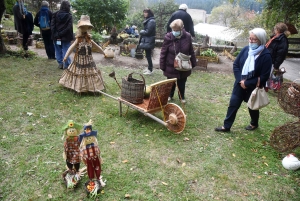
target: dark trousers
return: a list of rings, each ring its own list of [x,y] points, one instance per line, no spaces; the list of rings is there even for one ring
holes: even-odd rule
[[[153,68],[152,58],[152,54],[151,56],[152,50],[151,49],[147,49],[146,51],[145,49],[146,57],[146,58],[148,62],[148,70],[152,72]]]
[[[55,59],[55,50],[53,42],[51,38],[51,30],[47,30],[45,31],[41,31],[42,33],[42,35],[45,47],[45,50],[48,57],[48,59]]]
[[[25,32],[21,35],[23,35],[22,46],[24,50],[28,50],[28,40],[29,36],[30,36],[28,31],[23,31]]]
[[[185,87],[187,79],[188,78],[184,78],[180,79],[177,79],[177,85],[179,90],[178,95],[179,99],[181,96],[181,99],[185,99]],[[171,90],[170,95],[169,97],[173,97],[174,95],[175,90],[176,86],[175,84],[174,84]],[[171,79],[169,76],[168,79]]]
[[[249,97],[246,90],[243,89],[240,85],[236,85],[233,90],[229,104],[226,117],[224,121],[224,128],[229,129],[231,128],[235,120],[237,112],[241,105],[243,101],[248,101]],[[249,107],[248,110],[251,118],[251,120],[250,124],[254,126],[258,126],[259,116],[259,110],[251,110]]]

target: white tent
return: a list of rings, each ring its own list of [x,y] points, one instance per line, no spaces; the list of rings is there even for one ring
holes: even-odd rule
[[[200,23],[195,26],[194,27],[194,31],[199,34],[204,35],[204,36],[207,35],[211,38],[214,39],[226,41],[233,42],[237,41],[237,37],[242,33],[242,31],[234,29],[227,27],[216,25],[204,23]]]

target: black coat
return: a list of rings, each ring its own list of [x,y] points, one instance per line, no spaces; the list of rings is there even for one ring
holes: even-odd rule
[[[274,69],[278,69],[285,59],[288,52],[289,44],[288,45],[288,40],[284,33],[283,32],[279,37],[275,38],[269,45],[267,49],[270,51],[272,58],[272,63],[274,67]]]
[[[153,49],[155,46],[156,27],[155,17],[149,17],[143,22],[144,28],[144,29],[140,31],[140,37],[141,35],[139,46],[139,48],[144,49]]]
[[[27,33],[29,34],[27,35],[31,35],[33,30],[34,25],[33,24],[33,18],[31,13],[29,12],[28,11],[26,15],[24,20],[22,13],[21,14],[19,5],[14,5],[13,10],[14,18],[14,22],[15,30],[22,34]]]
[[[59,39],[62,41],[72,41],[74,37],[73,30],[73,23],[72,14],[63,10],[60,10],[52,14],[51,28],[52,36],[52,40],[56,40]]]
[[[182,35],[180,39],[174,37],[172,33],[170,32],[165,35],[164,41],[161,49],[160,58],[160,69],[165,73],[163,73],[166,77],[170,78],[174,78],[181,79],[188,77],[191,73],[191,69],[190,71],[179,71],[174,68],[174,60],[177,54],[180,52],[187,55],[191,55],[190,62],[191,60],[192,67],[196,67],[196,59],[192,43],[191,35],[183,29],[182,31]]]
[[[170,27],[170,25],[173,21],[177,19],[181,19],[182,20],[184,25],[184,29],[191,34],[192,37],[195,37],[194,29],[194,25],[191,17],[185,10],[179,9],[178,11],[174,12],[168,22],[167,27],[167,32],[171,32],[173,30]]]

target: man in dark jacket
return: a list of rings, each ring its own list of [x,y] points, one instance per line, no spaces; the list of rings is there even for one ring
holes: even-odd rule
[[[55,56],[55,51],[53,42],[51,38],[51,29],[45,29],[47,30],[40,29],[40,33],[41,32],[44,44],[46,53],[48,57],[48,59],[56,59]],[[51,25],[52,15],[52,13],[49,9],[49,3],[46,1],[42,1],[41,6],[41,8],[36,15],[34,19],[34,25],[38,27],[40,27],[40,21],[39,23],[40,16],[42,12],[45,12],[46,16],[47,14]]]
[[[69,56],[67,60],[68,61],[64,62],[63,63],[63,59],[74,37],[73,30],[73,22],[72,15],[70,12],[70,8],[71,6],[69,1],[65,0],[63,0],[60,7],[60,10],[54,13],[52,17],[51,25],[52,39],[54,44],[55,50],[56,59],[59,64],[59,69],[64,69],[68,68],[68,67],[71,62],[71,60]]]
[[[22,34],[22,46],[24,50],[28,50],[28,39],[31,34],[32,34],[33,26],[33,18],[31,13],[26,10],[23,0],[19,0],[21,1],[16,1],[16,3],[13,8],[14,19],[15,31],[16,29],[18,33]]]
[[[167,27],[167,32],[171,32],[173,30],[170,27],[171,22],[172,22],[176,19],[180,19],[182,20],[184,25],[184,29],[191,34],[192,37],[195,37],[194,29],[194,25],[191,17],[186,11],[188,8],[186,4],[181,4],[178,11],[174,12],[168,22]]]

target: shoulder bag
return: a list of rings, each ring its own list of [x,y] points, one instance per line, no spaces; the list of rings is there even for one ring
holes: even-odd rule
[[[174,49],[176,57],[175,56],[174,63],[174,68],[179,71],[188,71],[192,69],[192,66],[190,60],[191,56],[190,55],[186,55],[180,52],[176,55],[176,51],[175,44],[173,41],[174,47]]]
[[[268,105],[270,102],[266,92],[264,88],[259,88],[260,82],[260,77],[258,77],[258,81],[255,89],[253,90],[247,103],[247,106],[252,110],[258,110]]]

